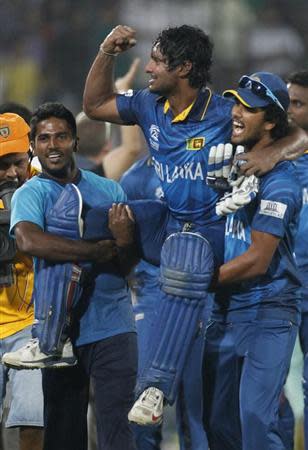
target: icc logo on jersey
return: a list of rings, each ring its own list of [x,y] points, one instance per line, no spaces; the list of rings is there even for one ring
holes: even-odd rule
[[[160,130],[158,126],[154,124],[152,124],[149,130],[150,132],[150,138],[149,140],[152,148],[157,151],[159,150],[159,136]]]

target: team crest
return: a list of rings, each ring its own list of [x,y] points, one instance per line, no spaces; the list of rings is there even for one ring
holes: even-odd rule
[[[0,136],[4,138],[7,138],[9,136],[10,132],[10,130],[8,126],[4,126],[6,127],[1,127],[0,130]]]
[[[198,137],[194,138],[188,139],[186,141],[186,150],[195,151],[201,150],[204,147],[205,143],[205,138],[203,137]]]

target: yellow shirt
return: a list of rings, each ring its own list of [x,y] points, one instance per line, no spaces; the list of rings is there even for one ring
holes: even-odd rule
[[[14,282],[11,286],[5,287],[0,287],[0,339],[5,338],[25,328],[33,323],[34,315],[33,305],[30,305],[31,301],[34,279],[32,258],[31,258],[17,251],[13,264]],[[35,169],[31,168],[30,178],[38,173]],[[3,205],[0,200],[0,208],[3,208]]]

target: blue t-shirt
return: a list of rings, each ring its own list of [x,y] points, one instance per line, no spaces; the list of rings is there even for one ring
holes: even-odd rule
[[[297,235],[295,241],[295,251],[296,259],[299,269],[299,273],[303,286],[302,288],[303,292],[302,311],[307,312],[308,310],[308,152],[295,161],[296,170],[302,189],[302,199],[303,203],[300,215]]]
[[[126,172],[122,176],[120,183],[126,194],[129,200],[154,199],[163,200],[163,193],[160,181],[156,175],[151,157],[147,157],[138,161]],[[141,259],[130,275],[130,283],[135,313],[156,309],[159,298],[159,268]]]
[[[227,217],[225,237],[225,262],[231,260],[247,251],[251,243],[251,234],[252,230],[271,234],[281,239],[266,274],[249,280],[221,287],[216,294],[213,319],[227,318],[233,320],[251,320],[257,317],[259,313],[272,316],[276,313],[278,317],[293,318],[299,310],[300,300],[300,281],[298,277],[298,269],[293,255],[294,243],[294,231],[297,226],[299,213],[301,206],[301,195],[300,188],[293,163],[284,162],[278,164],[272,171],[260,178],[260,185],[257,197],[253,202]]]
[[[145,89],[140,91],[133,91],[117,96],[117,107],[122,120],[127,124],[138,124],[142,129],[152,156],[156,172],[160,180],[166,201],[173,215],[177,219],[203,225],[222,219],[215,214],[215,206],[220,195],[206,184],[209,150],[211,146],[230,141],[231,131],[231,110],[234,103],[230,100],[211,93],[210,89],[205,89],[200,92],[189,113],[183,120],[175,121],[171,110],[166,108],[166,99]]]
[[[92,272],[94,279],[94,285],[83,312],[80,318],[79,329],[79,334],[76,341],[77,346],[97,341],[115,335],[135,330],[131,304],[128,296],[126,282],[112,263],[96,265]],[[65,186],[48,178],[37,176],[27,182],[15,192],[12,201],[11,232],[17,223],[23,221],[31,222],[37,225],[43,230],[45,229],[45,216],[57,200]],[[80,180],[76,183],[81,193],[83,200],[83,209],[99,207],[102,203],[125,202],[127,198],[121,186],[116,182],[98,176],[86,170],[81,170]]]

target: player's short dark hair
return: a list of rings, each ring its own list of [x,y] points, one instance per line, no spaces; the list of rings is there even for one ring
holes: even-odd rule
[[[27,107],[22,104],[15,102],[9,101],[1,104],[0,105],[0,114],[9,113],[13,113],[18,115],[23,118],[26,122],[28,124],[30,124],[30,121],[32,113]]]
[[[279,139],[287,135],[289,130],[288,120],[287,113],[280,108],[280,107],[275,104],[267,106],[264,110],[266,112],[264,117],[265,121],[274,122],[276,126],[270,131],[271,137],[275,140]]]
[[[187,25],[181,25],[183,26],[163,29],[153,43],[153,47],[158,46],[160,51],[166,60],[169,70],[173,70],[186,61],[192,62],[192,68],[189,73],[187,78],[191,87],[196,88],[204,87],[210,80],[210,68],[212,64],[212,60],[213,44],[209,36],[200,28]]]
[[[37,110],[33,114],[30,123],[30,129],[31,127],[30,135],[30,139],[34,141],[37,131],[37,127],[38,123],[51,117],[55,117],[56,118],[65,120],[71,130],[73,138],[76,139],[77,135],[76,126],[76,122],[74,116],[63,104],[56,102],[48,102],[39,106]]]
[[[308,88],[308,70],[303,70],[295,72],[288,76],[287,81],[289,83],[296,84],[303,87]]]

